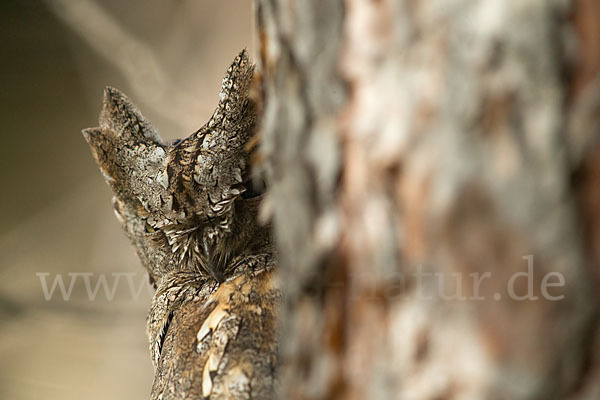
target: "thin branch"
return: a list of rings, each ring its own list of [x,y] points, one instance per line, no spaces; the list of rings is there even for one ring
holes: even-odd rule
[[[159,115],[177,126],[183,127],[193,125],[197,111],[201,108],[197,101],[174,87],[149,46],[127,31],[112,17],[94,1],[88,0],[45,0],[50,8],[61,20],[78,34],[99,54],[121,72],[133,90],[135,97],[142,100],[147,108],[151,108]]]

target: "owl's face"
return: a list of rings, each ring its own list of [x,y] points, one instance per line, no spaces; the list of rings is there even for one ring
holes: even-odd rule
[[[191,269],[220,281],[225,273],[224,266],[231,257],[236,239],[244,229],[237,220],[245,220],[243,203],[248,199],[248,142],[253,133],[255,120],[254,103],[249,99],[248,94],[253,69],[244,51],[235,60],[223,81],[219,106],[207,124],[188,138],[172,143],[165,143],[151,125],[124,94],[112,87],[105,90],[103,109],[100,116],[100,127],[84,130],[84,135],[105,178],[115,194],[113,204],[115,212],[136,248],[153,281],[157,280],[168,271],[176,269]]]

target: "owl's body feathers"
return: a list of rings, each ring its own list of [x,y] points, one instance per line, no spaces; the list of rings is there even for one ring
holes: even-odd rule
[[[147,319],[152,358],[156,371],[152,399],[198,398],[221,399],[263,399],[275,397],[276,339],[276,312],[279,296],[273,275],[275,264],[268,227],[259,225],[256,220],[262,196],[249,190],[249,160],[252,149],[248,148],[255,131],[257,107],[249,94],[254,68],[244,50],[235,59],[223,80],[217,109],[205,125],[186,139],[167,144],[124,94],[113,88],[106,88],[99,128],[85,129],[83,133],[106,180],[114,192],[113,207],[157,290]]]

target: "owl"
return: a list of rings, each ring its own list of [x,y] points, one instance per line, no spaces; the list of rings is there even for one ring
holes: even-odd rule
[[[269,227],[256,222],[263,194],[251,175],[250,160],[255,149],[252,144],[257,122],[257,105],[250,93],[253,83],[254,69],[245,50],[235,58],[222,81],[217,108],[207,123],[185,139],[165,142],[129,99],[117,89],[106,88],[98,127],[83,130],[83,134],[106,181],[114,193],[113,206],[116,215],[147,271],[155,291],[147,321],[150,351],[155,373],[151,399],[269,399],[277,396],[277,311],[281,295],[275,283],[276,260],[273,253]]]

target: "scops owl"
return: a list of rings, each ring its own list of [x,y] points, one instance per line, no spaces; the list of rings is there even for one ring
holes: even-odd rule
[[[277,310],[280,296],[274,282],[275,263],[268,226],[262,226],[256,222],[262,195],[252,184],[249,165],[257,117],[256,104],[250,95],[254,71],[246,52],[242,51],[231,64],[222,83],[218,105],[210,120],[201,128],[185,139],[165,143],[153,127],[124,94],[113,88],[106,88],[98,127],[84,130],[83,134],[104,177],[114,193],[113,204],[116,215],[134,246],[156,290],[149,314],[147,327],[155,374],[151,399],[266,399],[276,397],[277,335]]]

